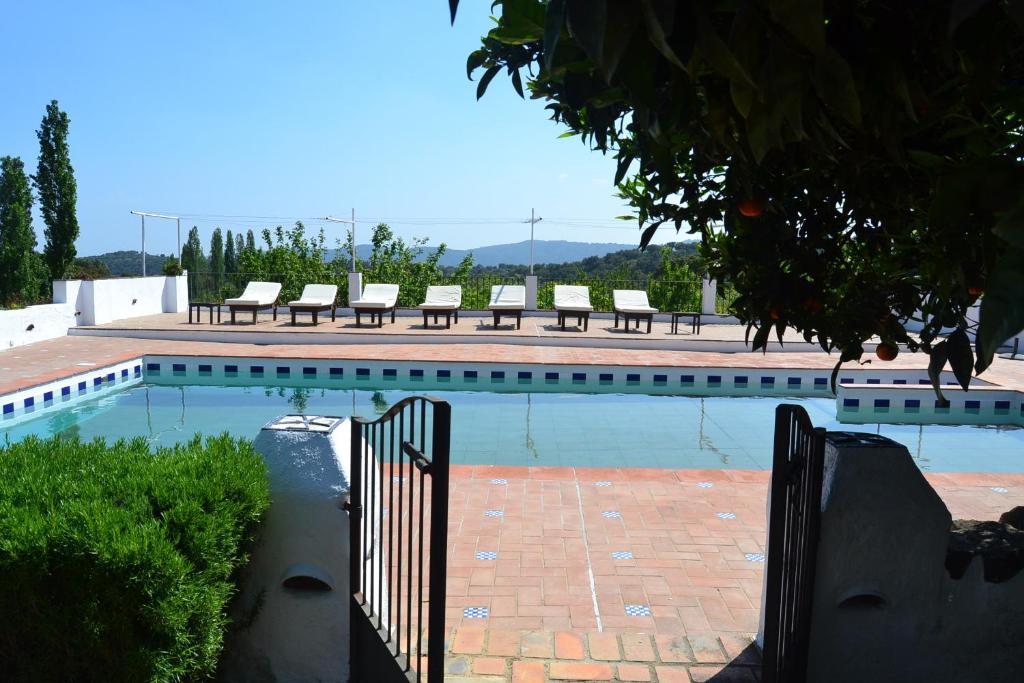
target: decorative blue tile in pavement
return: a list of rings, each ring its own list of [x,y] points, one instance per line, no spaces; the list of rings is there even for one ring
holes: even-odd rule
[[[549,382],[553,382],[557,383],[559,380],[559,372],[545,372],[545,381]]]
[[[714,487],[713,483],[709,482],[700,482],[697,484],[698,488],[705,489],[709,489]]]
[[[508,484],[508,480],[503,478],[494,478],[496,479],[491,479],[490,483],[494,485],[506,485]]]
[[[503,517],[503,511],[499,510],[485,510],[484,515],[486,517]]]
[[[890,399],[874,399],[873,404],[873,408],[875,413],[888,413],[890,408]]]
[[[224,365],[224,372],[226,376],[237,376],[238,372],[238,365]]]
[[[463,617],[469,619],[483,619],[488,618],[489,608],[485,607],[468,607],[463,609]]]
[[[264,367],[262,366],[255,365],[250,367],[250,376],[255,377],[262,377],[264,373]]]
[[[843,400],[843,408],[849,410],[857,410],[859,407],[859,399],[845,398]]]
[[[752,562],[765,562],[765,555],[762,553],[745,553],[745,559]]]
[[[84,381],[80,381],[77,386],[78,391],[81,392],[86,390],[87,386],[86,382]]]
[[[876,378],[870,378],[866,380],[866,383],[870,385],[876,385],[881,383],[880,379]]]
[[[787,388],[800,388],[802,383],[802,379],[798,377],[789,377],[787,380]]]
[[[303,367],[303,378],[316,378],[317,374],[317,368],[313,367]]]
[[[135,365],[133,371],[134,369],[134,374],[137,376],[141,374],[142,370],[142,369],[141,365]]]
[[[29,408],[34,406],[34,397],[28,397],[24,399],[23,403],[25,408]]]
[[[101,385],[103,380],[101,376],[98,376],[93,378],[93,386],[97,386]]]
[[[605,518],[621,518],[621,512],[617,511],[603,511],[601,515]]]
[[[613,382],[613,374],[609,373],[599,373],[599,382],[602,384],[609,384]]]
[[[969,414],[978,414],[980,411],[980,401],[976,400],[966,400],[965,403],[965,412]]]
[[[680,384],[683,386],[692,386],[695,380],[694,375],[680,375]]]
[[[53,392],[51,391],[46,391],[48,392],[44,392],[44,394],[43,398],[44,402],[49,402],[53,400]]]
[[[71,392],[71,388],[70,386],[66,386],[61,388],[61,395],[64,396],[69,396]]]
[[[636,373],[627,373],[627,383],[640,383],[640,374]]]
[[[329,375],[331,379],[339,379],[343,378],[344,374],[344,369],[340,367],[331,367],[329,370]],[[422,377],[422,370],[412,370],[410,374],[414,377],[418,376],[414,373],[419,373],[418,377]]]
[[[823,389],[828,387],[828,378],[824,377],[814,377],[814,385],[816,389]]]
[[[586,382],[586,377],[587,379],[586,373],[572,373],[572,380],[575,384],[576,382],[582,383]]]
[[[729,519],[736,519],[737,517],[736,513],[726,512],[720,512],[716,513],[716,517],[724,520]]]
[[[115,373],[108,373],[106,376],[106,381],[110,383],[114,382],[116,378]]]
[[[717,387],[721,385],[721,376],[713,375],[709,375],[707,379],[707,386],[712,387]]]
[[[991,487],[992,492],[1003,494],[1008,493],[1008,489],[1004,487]]]
[[[625,560],[634,559],[632,551],[611,551],[611,558],[619,560]]]
[[[908,384],[906,379],[902,379],[896,378],[898,379],[893,379],[892,382],[895,385],[904,385]]]
[[[950,406],[948,402],[944,403],[940,400],[936,399],[934,403],[934,412],[940,414],[948,414],[950,410]]]
[[[121,377],[123,378],[128,377],[129,373],[129,369],[125,368],[121,370]]]
[[[497,560],[497,553],[490,551],[479,551],[475,553],[475,559],[480,560]]]
[[[913,414],[920,412],[920,400],[916,399],[905,399],[904,402],[904,412]]]
[[[172,372],[176,374],[185,373],[186,367],[184,363],[173,363],[172,366]]]
[[[656,386],[664,386],[667,382],[667,375],[661,374],[654,374],[653,381]]]
[[[369,378],[370,372],[369,368],[356,368],[356,375],[357,379],[362,379],[364,380]]]
[[[649,606],[645,605],[627,604],[625,607],[626,616],[643,617],[651,616],[651,610]]]
[[[160,369],[160,363],[147,363],[146,368],[147,371],[150,372],[156,371],[157,373]]]
[[[917,383],[920,385],[928,385],[932,382],[928,379],[919,379]]]
[[[441,369],[436,371],[436,380],[440,382],[446,382],[450,381],[451,375],[451,371],[447,369]]]
[[[4,415],[6,415],[14,412],[14,403],[8,403],[3,405],[2,411]]]
[[[764,376],[760,378],[761,388],[773,388],[775,383],[775,378],[768,376]]]
[[[748,376],[736,376],[734,379],[734,386],[738,388],[745,388],[748,383]]]
[[[393,368],[384,368],[382,371],[384,381],[385,380],[397,380],[397,369]]]
[[[852,384],[854,383],[854,379],[849,377],[844,377],[846,378],[841,378],[840,377],[839,384]]]
[[[276,369],[276,373],[279,378],[283,378],[290,377],[290,367],[286,366],[278,366]]]
[[[610,487],[613,483],[609,481],[598,481],[593,484],[598,487]]]
[[[491,381],[503,381],[505,378],[505,371],[491,371],[490,375]]]
[[[519,371],[517,374],[518,382],[521,384],[528,384],[532,383],[532,371]]]
[[[997,415],[1006,415],[1009,413],[1010,405],[1010,401],[1002,401],[994,401],[994,410]]]
[[[465,380],[474,380],[478,379],[478,371],[474,370],[466,370],[462,373]]]

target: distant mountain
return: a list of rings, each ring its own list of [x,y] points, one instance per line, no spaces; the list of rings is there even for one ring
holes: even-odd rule
[[[591,256],[603,256],[613,252],[636,249],[638,245],[615,243],[592,243],[557,240],[536,240],[534,244],[534,263],[558,264],[579,261]],[[527,265],[530,261],[530,241],[516,243],[493,245],[464,250],[448,248],[439,263],[444,267],[455,267],[469,253],[473,253],[474,265],[482,266],[515,265]],[[357,252],[360,258],[367,259],[371,252],[371,245],[357,245]],[[424,255],[432,253],[433,247],[424,248]],[[330,249],[326,258],[331,259],[335,251]]]
[[[94,259],[106,265],[112,275],[117,277],[124,276],[140,276],[142,272],[142,260],[140,251],[115,251],[94,256],[80,257],[84,259]],[[147,253],[146,258],[147,275],[162,275],[165,261],[172,255],[154,254]]]

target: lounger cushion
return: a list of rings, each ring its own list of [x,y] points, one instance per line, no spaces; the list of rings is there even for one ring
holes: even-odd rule
[[[281,283],[252,281],[248,283],[244,291],[239,297],[225,300],[225,304],[229,306],[270,306],[276,302],[280,293],[281,287]]]
[[[487,307],[492,310],[525,310],[526,292],[525,286],[517,285],[492,285],[490,301]]]
[[[614,290],[613,295],[614,307],[616,311],[628,313],[657,313],[658,309],[651,307],[648,300],[647,293],[642,290]]]
[[[420,309],[431,310],[453,310],[459,308],[461,304],[462,293],[461,286],[455,285],[449,286],[428,286],[425,296],[425,300],[419,307]]]
[[[589,293],[589,288],[585,286],[554,285],[554,308],[559,311],[580,312],[589,312],[593,310],[590,302]]]
[[[305,286],[299,300],[289,302],[289,306],[329,306],[334,303],[337,295],[337,285],[310,284]]]
[[[389,309],[395,307],[399,291],[399,285],[391,284],[369,284],[364,287],[360,300],[350,302],[353,308],[376,309]]]

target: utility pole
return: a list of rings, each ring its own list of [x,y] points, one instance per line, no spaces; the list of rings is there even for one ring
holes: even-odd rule
[[[145,217],[150,217],[177,221],[177,241],[178,263],[181,264],[181,246],[180,217],[160,214],[149,212],[137,211],[131,210],[131,214],[140,216],[141,220],[141,238],[142,260],[142,275],[146,277],[146,257],[145,234]]]
[[[535,217],[535,210],[531,207],[531,218],[527,221],[523,221],[524,223],[529,222],[531,226],[530,245],[530,275],[534,275],[534,228],[536,223],[544,220],[540,217]]]
[[[342,219],[330,216],[327,216],[323,219],[328,222],[347,224],[351,226],[350,238],[351,254],[351,272],[356,273],[356,232],[355,209],[351,208],[351,220]]]

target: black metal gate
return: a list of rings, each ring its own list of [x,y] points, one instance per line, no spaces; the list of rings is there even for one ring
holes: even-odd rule
[[[770,493],[763,638],[762,680],[766,683],[804,683],[806,676],[808,645],[820,519],[825,430],[813,426],[805,410],[795,405],[779,405],[776,411],[774,454]]]
[[[442,683],[444,669],[446,558],[447,550],[450,406],[447,402],[427,397],[411,397],[398,402],[377,419],[352,418],[352,467],[349,506],[351,530],[351,664],[353,681]]]

